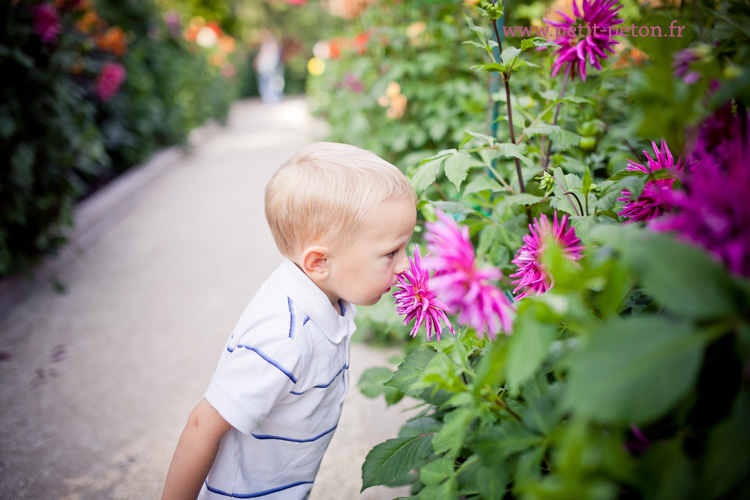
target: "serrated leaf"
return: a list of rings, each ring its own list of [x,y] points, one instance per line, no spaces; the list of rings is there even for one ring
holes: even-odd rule
[[[432,450],[431,443],[432,436],[426,435],[421,435],[416,437],[398,438],[390,439],[375,446],[368,454],[362,468],[362,491],[372,486],[385,484],[408,473],[413,469],[421,467],[425,462]]]
[[[459,149],[461,148],[472,139],[482,139],[488,146],[492,147],[496,141],[494,137],[479,133],[468,130],[464,130],[463,134],[463,138],[461,143]]]
[[[440,157],[421,164],[410,180],[412,186],[417,193],[421,193],[435,181],[442,171],[442,167],[445,157]]]
[[[434,461],[421,468],[419,472],[420,480],[426,485],[439,484],[454,474],[453,461],[447,458],[443,458]]]
[[[444,164],[445,172],[449,180],[455,185],[457,190],[460,190],[460,186],[467,177],[471,158],[467,152],[463,151],[457,151],[457,152],[447,157]]]
[[[501,59],[503,63],[507,66],[516,58],[520,55],[521,51],[520,49],[512,46],[508,47],[505,47],[501,55]]]
[[[531,159],[522,154],[524,149],[518,145],[510,143],[500,143],[495,146],[497,150],[499,155],[506,158],[512,157],[517,158],[523,163],[527,166],[532,167],[533,163]]]
[[[592,333],[570,359],[568,365],[568,384],[564,400],[568,408],[583,416],[591,418],[603,423],[642,424],[658,419],[691,389],[700,368],[705,337],[694,332],[691,323],[674,321],[661,316],[636,316],[620,321],[606,323]]]
[[[386,385],[392,387],[410,396],[417,396],[422,391],[414,386],[422,377],[427,366],[436,353],[433,349],[421,348],[414,351],[408,355],[404,362],[399,365],[396,371]]]

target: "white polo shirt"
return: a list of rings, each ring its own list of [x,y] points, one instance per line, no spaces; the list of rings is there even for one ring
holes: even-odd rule
[[[355,306],[340,301],[343,316],[338,314],[325,294],[291,261],[285,260],[261,286],[240,318],[220,359],[205,396],[208,401],[233,428],[222,439],[216,459],[198,499],[259,498],[270,500],[306,499],[340,416],[343,402],[347,392],[351,335],[354,331]]]

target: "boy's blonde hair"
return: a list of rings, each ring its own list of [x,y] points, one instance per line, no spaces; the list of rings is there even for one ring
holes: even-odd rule
[[[284,256],[291,258],[308,244],[317,239],[332,240],[344,247],[351,243],[360,224],[378,203],[391,199],[405,198],[413,202],[416,208],[417,196],[403,173],[396,167],[371,152],[346,144],[319,142],[302,148],[279,168],[267,185],[265,191],[265,215],[277,246]]]

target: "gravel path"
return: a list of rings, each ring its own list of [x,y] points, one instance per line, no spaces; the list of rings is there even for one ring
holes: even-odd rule
[[[290,100],[271,108],[252,100],[236,103],[227,126],[201,142],[192,153],[159,172],[134,194],[116,218],[110,217],[96,232],[68,248],[15,303],[5,308],[0,317],[0,499],[158,499],[174,447],[190,410],[202,396],[228,335],[255,290],[281,260],[264,221],[262,190],[275,169],[297,149],[313,139],[319,126],[308,117],[303,100]],[[385,408],[384,402],[365,399],[352,385],[338,429],[321,468],[311,496],[312,500],[391,499],[404,491],[372,488],[361,494],[360,468],[366,454],[373,445],[395,435],[405,417],[402,408]],[[353,385],[366,367],[384,365],[392,353],[353,344],[351,378]],[[106,189],[97,195],[101,201],[113,195]]]

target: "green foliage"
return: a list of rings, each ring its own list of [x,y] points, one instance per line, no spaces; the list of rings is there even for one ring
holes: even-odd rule
[[[469,68],[479,55],[461,42],[466,39],[468,30],[462,21],[462,6],[454,2],[423,1],[383,2],[346,24],[346,30],[329,41],[337,54],[325,61],[325,72],[319,76],[311,76],[307,84],[313,111],[331,125],[330,140],[348,142],[371,150],[403,168],[414,167],[419,160],[441,151],[440,143],[460,141],[465,127],[480,129],[485,123],[484,113],[487,97],[483,79]]]
[[[501,85],[489,93],[497,127],[484,130],[468,117],[461,132],[446,136],[425,150],[410,141],[422,124],[407,114],[399,125],[401,161],[421,199],[417,207],[425,220],[433,221],[438,207],[468,227],[479,259],[503,271],[502,290],[514,289],[507,276],[517,269],[510,261],[527,233],[530,220],[540,214],[566,214],[586,248],[581,260],[571,261],[557,245],[548,245],[540,260],[555,284],[546,293],[516,301],[513,333],[490,340],[461,328],[457,336],[413,346],[390,379],[386,368],[366,372],[361,385],[368,396],[384,394],[389,402],[408,396],[422,403],[422,411],[405,425],[399,437],[377,446],[363,466],[363,485],[411,483],[413,498],[519,499],[740,499],[750,494],[750,435],[748,431],[750,344],[750,281],[731,273],[708,252],[671,234],[653,232],[647,225],[621,224],[622,190],[638,198],[647,182],[673,177],[667,170],[651,174],[626,170],[628,160],[646,163],[639,151],[665,137],[675,158],[681,155],[696,123],[730,97],[739,109],[747,105],[745,70],[750,52],[745,41],[750,12],[741,2],[705,3],[699,17],[689,9],[644,7],[628,1],[622,13],[628,24],[668,27],[672,19],[688,27],[684,38],[633,39],[599,71],[591,70],[585,81],[568,81],[563,93],[562,77],[550,79],[551,51],[529,50],[543,41],[502,39],[502,54],[492,36],[493,3],[483,1],[474,9],[466,8],[466,43],[486,59],[466,61],[482,74],[492,73]],[[673,53],[688,47],[705,55],[691,65],[701,76],[691,85],[674,76]],[[538,2],[515,10],[506,3],[506,25],[522,24],[545,11]],[[374,94],[328,115],[334,122],[364,108]],[[705,94],[713,77],[725,84],[709,98]],[[377,150],[378,133],[359,144]],[[340,139],[357,143],[359,130],[348,136],[339,128]],[[461,68],[454,68],[455,79],[465,78]]]
[[[0,277],[19,271],[29,273],[34,260],[64,241],[65,227],[71,224],[71,213],[74,202],[120,172],[142,161],[158,147],[183,142],[190,130],[211,118],[224,119],[234,94],[232,81],[221,75],[218,67],[208,63],[208,53],[182,39],[181,33],[172,34],[162,20],[162,12],[149,0],[136,0],[127,2],[96,2],[95,8],[73,2],[58,2],[59,35],[44,41],[35,28],[34,9],[43,4],[35,1],[5,2],[0,7],[0,72],[4,75],[0,93],[0,152],[3,159],[0,177]],[[125,79],[110,98],[99,97],[97,82],[106,64],[120,64],[125,71]]]

